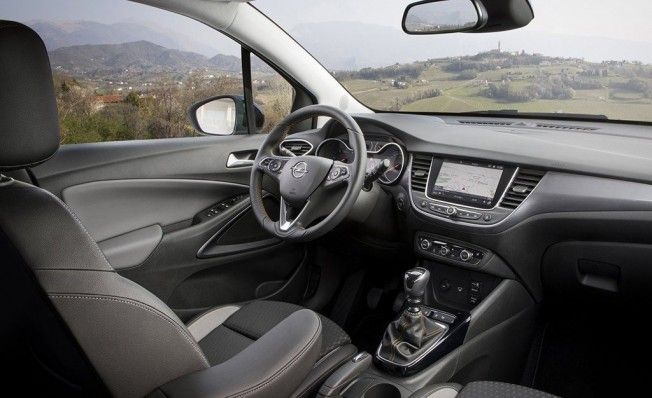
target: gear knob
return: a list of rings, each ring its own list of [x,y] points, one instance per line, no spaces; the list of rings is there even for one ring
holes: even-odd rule
[[[404,278],[404,288],[405,294],[408,304],[408,309],[410,312],[417,313],[420,311],[420,306],[423,300],[430,276],[429,270],[421,267],[417,267],[406,271]]]

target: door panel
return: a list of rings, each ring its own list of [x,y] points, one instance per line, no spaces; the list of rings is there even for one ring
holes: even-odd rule
[[[132,141],[112,142],[89,144],[65,145],[47,162],[32,169],[33,173],[41,187],[59,196],[66,187],[97,181],[143,178],[173,178],[196,179],[237,183],[248,185],[249,181],[250,167],[228,168],[227,161],[230,154],[245,151],[257,151],[266,136],[259,134],[216,137],[201,137]]]
[[[98,242],[142,228],[154,225],[167,226],[191,219],[202,210],[212,205],[247,191],[249,186],[239,184],[227,183],[217,181],[178,179],[131,179],[121,180],[97,181],[73,186],[63,189],[62,194],[63,201],[74,209],[76,214],[94,239]]]
[[[50,160],[32,170],[38,185],[58,195],[69,205],[99,244],[110,262],[120,273],[147,288],[168,304],[185,320],[212,306],[266,297],[297,302],[301,297],[308,279],[304,245],[284,243],[261,229],[251,211],[248,196],[250,166],[226,167],[230,154],[255,153],[263,139],[263,134],[224,137],[206,137],[73,145],[65,146]],[[265,199],[272,215],[277,202],[271,196]]]
[[[157,224],[122,234],[122,235],[107,239],[98,243],[101,250],[110,264],[117,270],[134,266],[142,263],[153,251],[162,239],[163,231],[161,227]]]

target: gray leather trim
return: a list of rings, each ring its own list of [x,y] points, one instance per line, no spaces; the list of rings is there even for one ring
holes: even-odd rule
[[[164,226],[193,218],[197,213],[213,204],[243,192],[248,187],[237,184],[203,180],[175,179],[124,179],[92,182],[68,187],[62,191],[62,198],[77,214],[95,240],[100,241],[118,236],[128,232],[156,224]]]
[[[132,231],[122,235],[97,243],[108,261],[114,269],[120,269],[138,265],[145,261],[162,239],[163,233],[162,228],[158,225],[154,225]]]
[[[196,341],[200,341],[221,324],[231,315],[242,307],[235,305],[226,305],[224,306],[220,306],[203,313],[188,323],[187,326],[188,330],[192,334]]]
[[[15,169],[39,163],[51,157],[59,147],[59,125],[53,81],[47,51],[41,38],[30,28],[16,22],[0,20],[0,169]]]
[[[100,249],[82,224],[63,202],[45,190],[18,181],[14,181],[0,187],[0,225],[31,267],[37,269],[51,268],[56,269],[88,269],[113,271]]]
[[[160,390],[168,397],[192,397],[196,398],[209,397],[287,397],[299,386],[318,359],[321,343],[321,319],[311,310],[304,309],[294,313],[237,355],[223,363],[208,369],[185,376],[161,386]]]
[[[208,364],[192,336],[172,319],[156,309],[134,300],[116,297],[94,295],[50,294],[49,297],[67,324],[72,326],[73,334],[113,395],[117,397],[141,397],[160,384],[183,375],[206,368]],[[89,316],[92,312],[99,316]]]
[[[119,397],[140,397],[161,384],[193,371],[207,368],[209,364],[193,337],[176,315],[158,298],[137,284],[117,274],[108,263],[98,246],[75,217],[58,198],[40,188],[14,181],[0,186],[0,227],[34,272],[37,279],[111,393]]]
[[[410,398],[455,398],[459,393],[463,386],[455,383],[443,383],[424,387],[420,389],[411,395]]]

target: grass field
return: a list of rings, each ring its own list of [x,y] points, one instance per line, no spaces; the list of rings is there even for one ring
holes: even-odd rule
[[[563,73],[572,75],[581,71],[583,66],[569,63],[544,66],[539,65],[489,70],[477,73],[477,78],[470,80],[458,80],[458,74],[445,71],[446,60],[436,60],[416,78],[409,80],[407,86],[400,88],[394,87],[392,79],[367,80],[359,79],[342,80],[343,85],[356,97],[371,108],[386,110],[446,112],[463,112],[483,110],[511,109],[526,112],[597,114],[601,114],[613,119],[652,121],[652,100],[641,93],[611,88],[614,82],[626,82],[630,77],[611,70],[608,76],[595,78],[604,86],[598,89],[576,89],[573,99],[534,99],[524,102],[507,102],[482,95],[489,83],[500,83],[507,78],[514,89],[524,89],[532,83],[536,76],[559,76]],[[439,97],[421,99],[405,104],[405,99],[413,98],[415,92],[436,88],[442,91]],[[640,78],[642,79],[652,88],[652,78]]]

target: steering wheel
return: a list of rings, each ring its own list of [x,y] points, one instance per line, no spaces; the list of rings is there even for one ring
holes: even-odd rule
[[[277,125],[266,138],[257,154],[251,173],[250,186],[251,205],[257,219],[266,230],[275,236],[284,240],[304,242],[318,238],[331,230],[343,220],[352,208],[363,186],[367,161],[366,147],[363,133],[354,119],[346,113],[334,107],[323,105],[312,105],[300,109],[290,114]],[[287,136],[292,126],[304,120],[320,116],[328,116],[340,123],[348,133],[349,142],[354,152],[353,163],[346,163],[316,156],[285,156],[276,154],[280,144]],[[280,196],[280,213],[277,221],[271,220],[263,204],[263,174],[271,177],[278,185]],[[326,217],[315,224],[310,224],[321,217]]]

